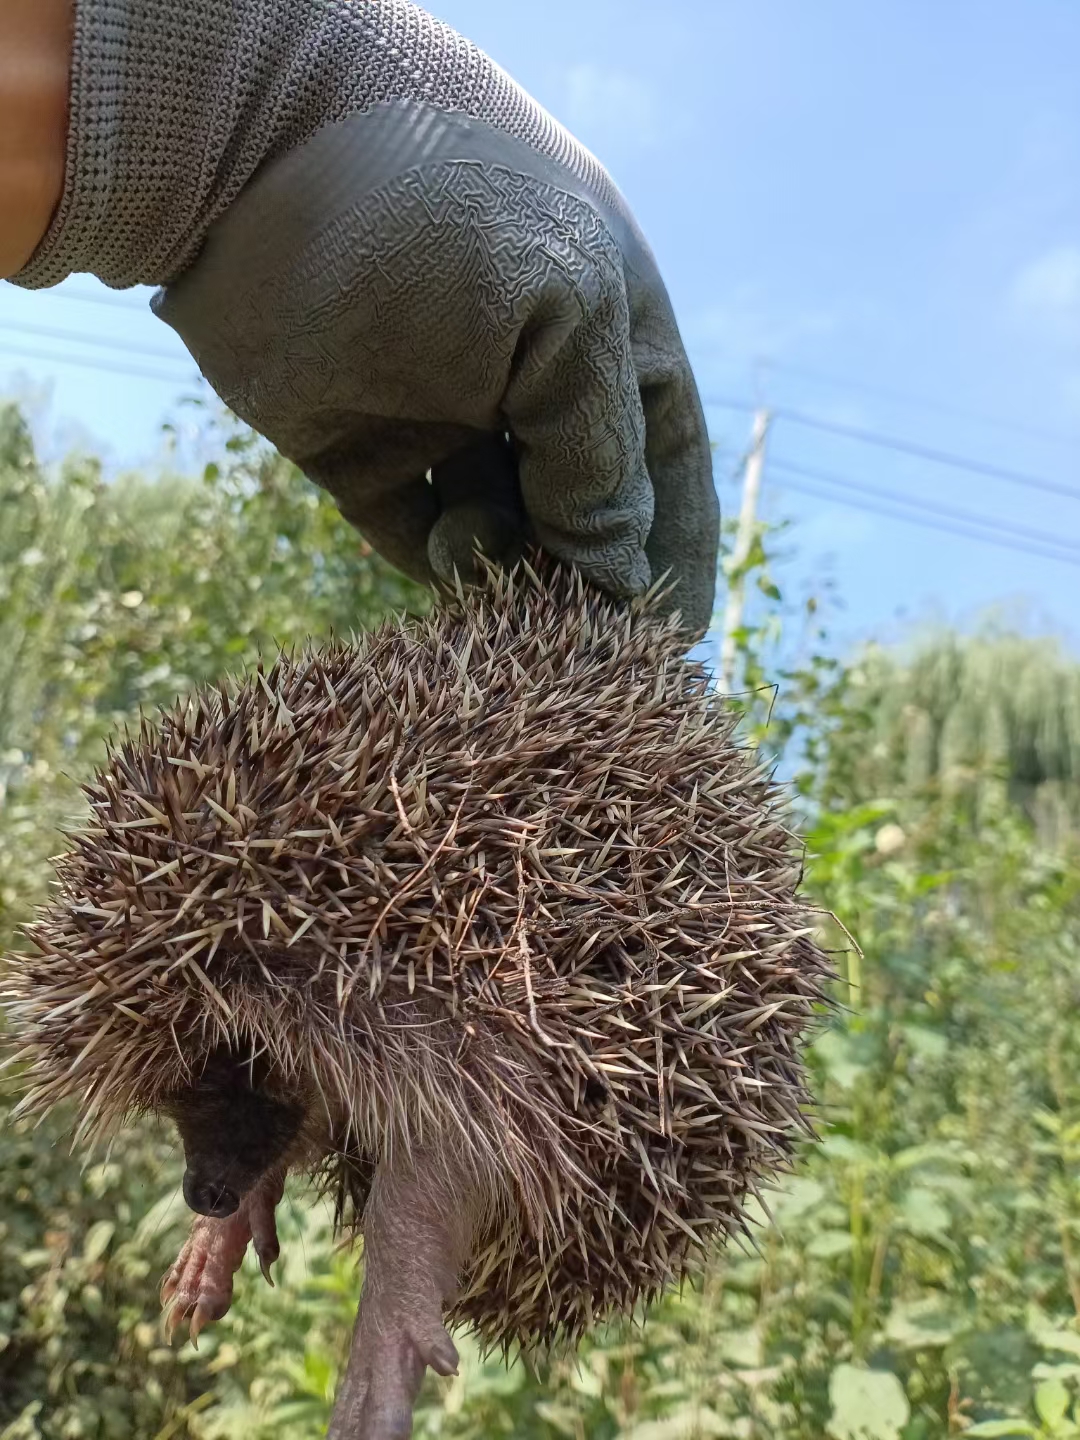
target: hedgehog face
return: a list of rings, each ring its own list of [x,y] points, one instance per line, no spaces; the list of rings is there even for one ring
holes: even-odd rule
[[[191,1084],[164,1097],[159,1109],[175,1123],[184,1147],[186,1167],[182,1188],[186,1203],[195,1213],[221,1219],[235,1213],[244,1198],[270,1170],[286,1166],[302,1135],[306,1108],[300,1095],[281,1091],[267,1070],[250,1056],[223,1048],[212,1054],[200,1076]]]

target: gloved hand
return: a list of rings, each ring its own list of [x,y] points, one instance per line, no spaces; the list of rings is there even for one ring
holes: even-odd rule
[[[158,284],[154,310],[182,336],[211,385],[232,409],[335,497],[342,511],[387,559],[421,582],[471,570],[474,539],[495,560],[510,561],[526,542],[537,543],[615,596],[633,596],[669,569],[676,584],[672,599],[691,631],[702,634],[711,617],[719,524],[707,433],[697,391],[656,263],[618,192],[600,165],[485,56],[408,0],[77,0],[66,193],[48,237],[16,282],[34,288],[88,270],[111,285]]]

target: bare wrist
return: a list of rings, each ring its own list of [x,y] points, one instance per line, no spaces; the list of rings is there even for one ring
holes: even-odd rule
[[[68,99],[75,0],[0,0],[0,276],[14,275],[31,256],[43,238],[62,195],[65,170]]]

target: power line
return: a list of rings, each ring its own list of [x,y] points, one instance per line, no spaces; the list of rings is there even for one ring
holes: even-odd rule
[[[146,357],[167,362],[184,363],[183,359],[161,349],[115,339],[109,336],[95,337],[81,332],[46,326],[28,325],[20,322],[4,321],[0,323],[0,341],[6,332],[27,335],[33,339],[42,339],[96,346],[127,354]]]
[[[144,380],[153,380],[168,383],[176,387],[197,381],[199,377],[195,374],[184,377],[134,365],[128,366],[120,362],[103,359],[82,359],[23,346],[2,345],[0,353],[10,352],[17,358],[26,358],[53,364],[71,366],[89,371],[116,374]]]
[[[968,472],[1073,499],[1080,499],[1080,489],[1028,473],[997,466],[968,457],[850,425],[818,419],[803,412],[784,407],[771,408],[772,416],[807,428],[847,438],[879,448],[887,449]],[[752,413],[759,407],[753,403],[728,397],[714,396],[705,401],[705,405]]]
[[[737,399],[730,397],[715,395],[703,399],[704,406],[730,410],[745,413],[755,413],[762,406],[754,401]],[[775,416],[778,412],[770,406],[770,413]]]
[[[1020,537],[1037,544],[1080,551],[1080,539],[1062,538],[1052,533],[980,515],[976,512],[922,498],[913,498],[900,491],[886,487],[865,484],[825,471],[785,461],[772,461],[771,468],[779,472],[820,482],[934,514],[948,519],[998,532],[1007,538]]]
[[[1080,446],[1080,435],[1057,432],[1026,424],[1020,421],[976,411],[927,396],[920,396],[867,382],[825,373],[806,367],[769,359],[763,359],[758,362],[762,368],[827,386],[875,396],[889,401],[1012,432],[1055,444]]]
[[[830,492],[822,487],[790,479],[784,481],[785,488],[853,508],[864,510],[924,528],[933,529],[983,543],[995,545],[1007,549],[1031,554],[1070,565],[1080,567],[1080,558],[1046,550],[1019,540],[1012,541],[990,534],[980,534],[964,526],[946,521],[925,518],[887,506]]]
[[[783,361],[760,358],[757,363],[764,369],[806,379],[814,383],[876,396],[891,401],[1012,432],[1056,444],[1073,445],[1080,443],[1080,437],[1028,425],[1022,422],[956,406],[940,400],[821,371]],[[52,288],[39,293],[53,299],[121,310],[131,314],[150,314],[148,303],[124,300],[119,293],[91,294]],[[735,408],[754,409],[752,405],[739,404]]]
[[[1073,499],[1080,499],[1080,490],[1042,477],[1001,467],[942,450],[837,422],[823,421],[790,409],[780,408],[773,413],[794,424],[851,439],[880,448],[887,449],[968,472]]]

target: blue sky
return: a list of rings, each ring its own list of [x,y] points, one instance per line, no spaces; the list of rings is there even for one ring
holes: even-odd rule
[[[993,605],[1080,642],[1080,566],[930,530],[874,513],[792,489],[790,465],[836,475],[857,487],[841,493],[868,500],[867,486],[1050,534],[1080,562],[1080,499],[945,466],[794,423],[783,410],[953,453],[1080,492],[1080,10],[1073,0],[951,1],[781,0],[547,0],[541,8],[482,0],[432,0],[432,8],[490,52],[605,161],[626,193],[661,262],[706,400],[766,401],[782,412],[773,429],[765,492],[768,514],[794,518],[798,550],[786,573],[793,587],[833,577],[845,602],[843,635],[893,635],[905,619],[936,615],[963,620]],[[24,295],[0,286],[0,387],[29,396],[54,449],[74,436],[93,437],[117,465],[159,454],[161,425],[176,409],[188,370],[177,342],[129,295],[94,305],[107,292],[81,277],[52,295]],[[748,413],[710,404],[722,498],[732,510],[737,496],[727,476],[750,431]],[[30,358],[27,349],[141,370],[123,375]],[[75,344],[71,332],[110,341],[115,349]]]

